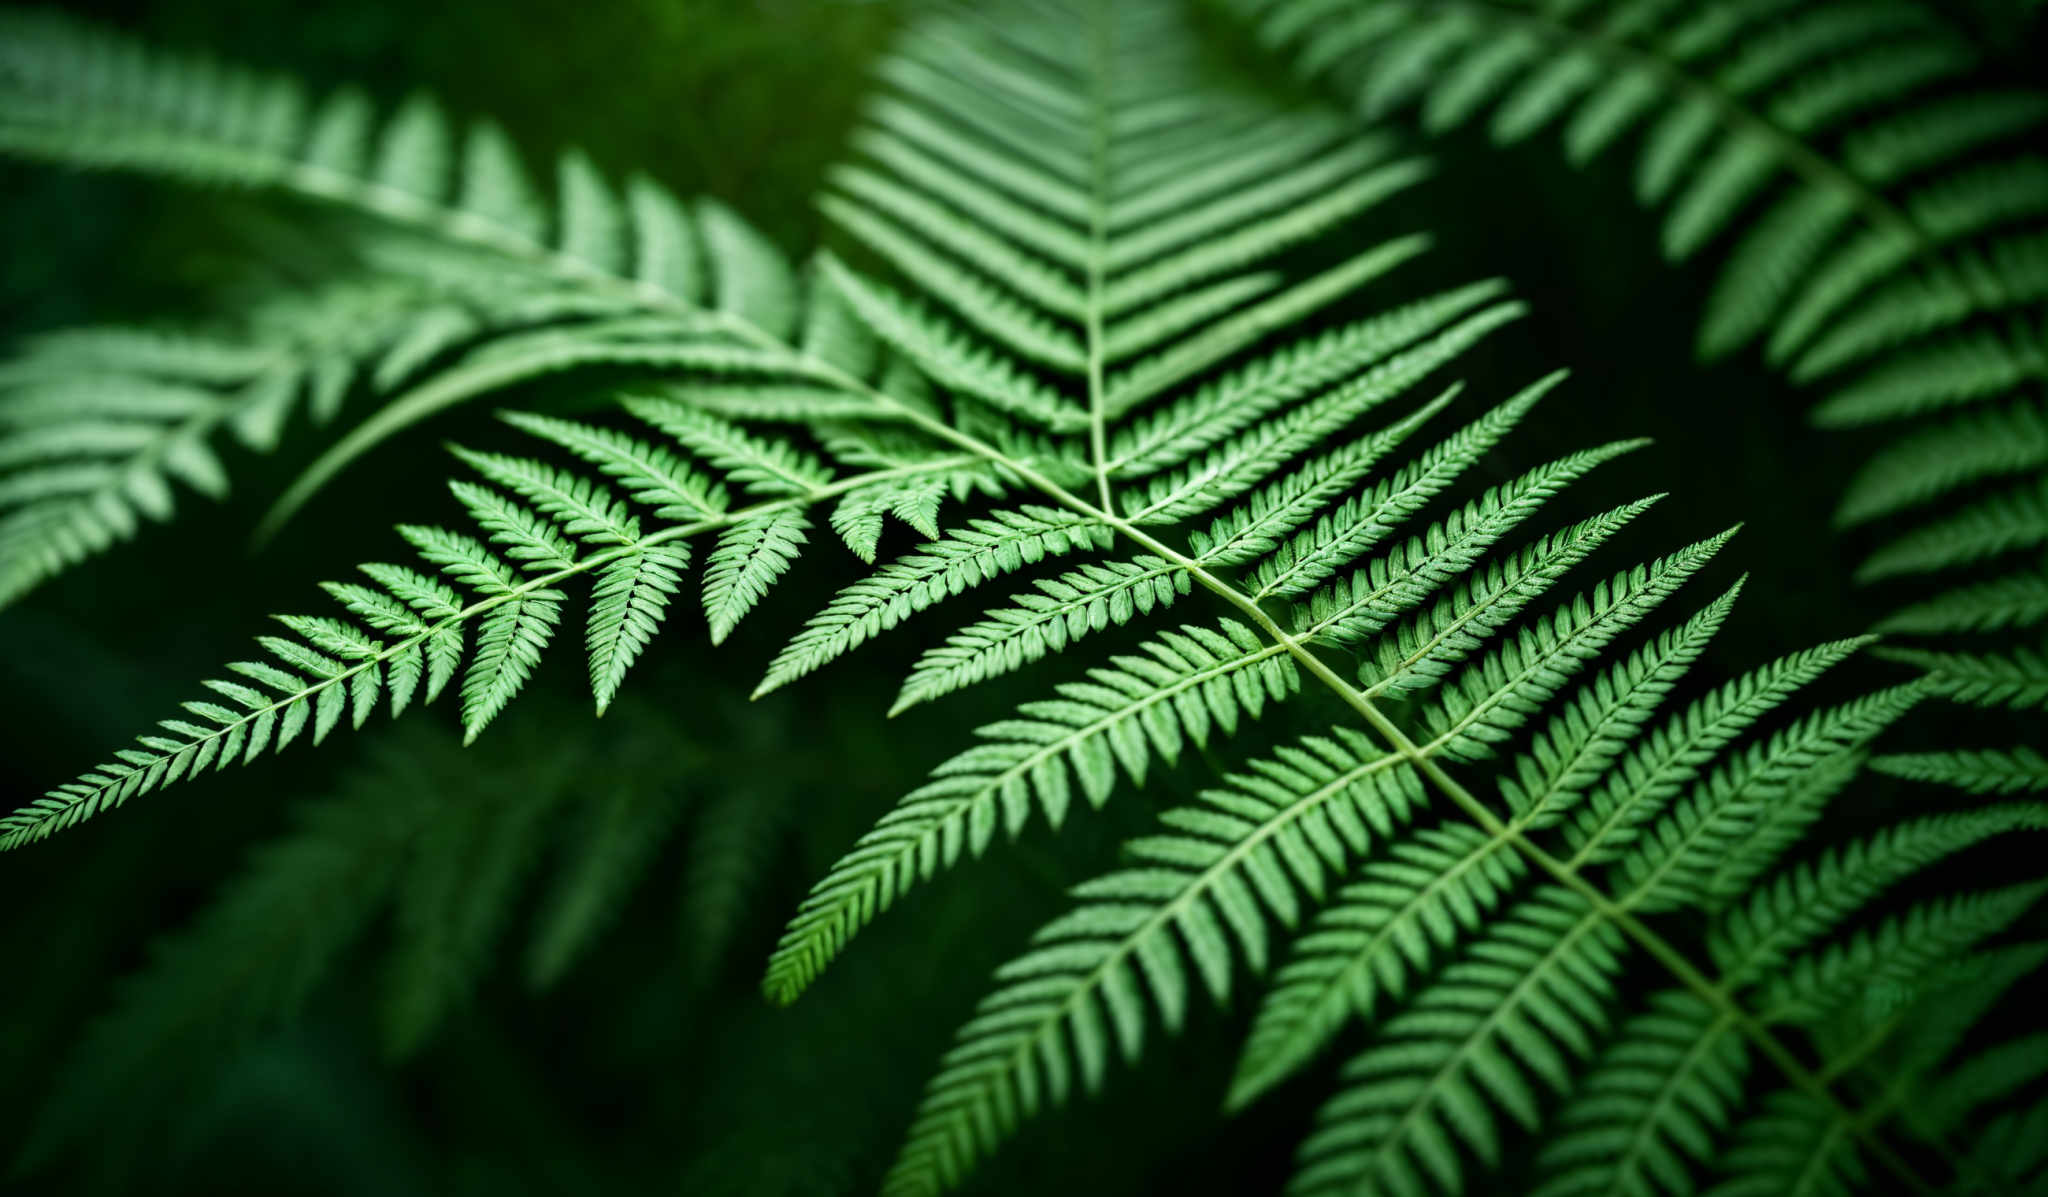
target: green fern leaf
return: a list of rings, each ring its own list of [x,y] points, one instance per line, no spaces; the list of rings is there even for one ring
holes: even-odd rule
[[[1702,780],[1642,837],[1615,866],[1618,883],[1626,885],[1630,902],[1647,911],[1701,903],[1712,870],[1733,850],[1756,851],[1757,844],[1740,845],[1759,817],[1759,804],[1779,797],[1782,787],[1845,750],[1860,748],[1924,698],[1924,689],[1912,684],[1870,695],[1851,703],[1810,716],[1735,756]]]
[[[1584,1083],[1558,1114],[1555,1135],[1540,1151],[1535,1166],[1543,1182],[1533,1191],[1543,1197],[1565,1197],[1569,1194],[1654,1194],[1694,1192],[1693,1167],[1713,1159],[1715,1142],[1728,1129],[1739,1109],[1750,1062],[1746,1046],[1725,1015],[1682,990],[1652,995],[1648,1009],[1630,1019],[1597,1058]]]
[[[1709,1197],[1745,1197],[1752,1194],[1845,1195],[1864,1189],[1870,1178],[1855,1149],[1850,1128],[1826,1106],[1807,1094],[1782,1090],[1765,1098],[1764,1108],[1739,1125],[1723,1160],[1724,1168],[1738,1175],[1707,1190]]]
[[[1534,1080],[1557,1092],[1569,1089],[1571,1062],[1590,1054],[1594,1035],[1605,1027],[1619,967],[1620,935],[1567,892],[1545,889],[1493,920],[1484,936],[1382,1027],[1380,1041],[1346,1064],[1337,1094],[1318,1111],[1316,1127],[1302,1143],[1288,1193],[1346,1192],[1360,1187],[1413,1189],[1427,1177],[1449,1190],[1461,1187],[1464,1170],[1457,1146],[1461,1144],[1487,1163],[1497,1162],[1501,1151],[1496,1105],[1527,1128],[1542,1117],[1542,1099]]]
[[[1757,720],[1868,642],[1853,639],[1824,645],[1792,655],[1741,677],[1674,714],[1664,725],[1645,736],[1608,772],[1605,782],[1574,810],[1564,833],[1577,861],[1611,860],[1618,856],[1643,824],[1652,820],[1707,762]]]
[[[1121,476],[1144,476],[1180,464],[1257,422],[1263,416],[1361,368],[1389,360],[1390,354],[1411,349],[1462,317],[1456,340],[1469,344],[1489,327],[1520,315],[1521,305],[1503,302],[1468,316],[1474,307],[1500,296],[1499,283],[1480,283],[1447,292],[1261,356],[1218,382],[1208,384],[1153,411],[1142,412],[1118,429],[1109,446],[1109,470]]]
[[[816,669],[924,609],[966,589],[1056,555],[1109,547],[1106,531],[1096,520],[1053,509],[1038,507],[997,513],[933,542],[843,590],[777,657],[755,694],[760,696]]]
[[[1959,955],[2020,917],[2048,890],[2048,883],[2030,883],[1977,894],[1919,904],[1875,929],[1793,959],[1759,987],[1758,1004],[1765,1020],[1815,1022],[1827,1018],[1853,1003],[1884,1000],[1889,993],[1916,983],[1938,960]]]
[[[1170,605],[1190,589],[1185,569],[1168,559],[1140,559],[1133,561],[1090,564],[1036,584],[1040,593],[1012,595],[1015,606],[991,610],[985,618],[959,631],[920,657],[889,712],[896,715],[912,706],[1015,669],[1066,648],[1074,640]]]
[[[430,697],[460,675],[469,740],[528,683],[586,574],[591,685],[602,711],[667,615],[695,538],[709,537],[703,600],[717,642],[793,564],[816,510],[871,565],[895,519],[925,542],[845,588],[769,666],[770,691],[979,583],[1017,574],[1016,596],[925,652],[900,693],[899,711],[1131,624],[1130,644],[987,726],[850,848],[805,899],[772,956],[763,988],[787,1003],[908,891],[1042,817],[1054,828],[1201,756],[1227,780],[1163,814],[1007,967],[934,1076],[885,1189],[907,1195],[955,1187],[1029,1117],[1107,1085],[1111,1062],[1184,1025],[1200,989],[1225,1002],[1287,952],[1227,1098],[1236,1107],[1303,1071],[1344,1032],[1365,1039],[1302,1146],[1293,1192],[1463,1190],[1485,1169],[1564,1191],[1687,1189],[1714,1170],[1732,1193],[1858,1184],[1864,1160],[1909,1185],[1945,1151],[1891,1148],[1893,1131],[1922,1132],[1905,1096],[1938,1075],[1966,1110],[2025,1070],[1949,1060],[2023,958],[1968,954],[2025,912],[2040,884],[1886,909],[1880,893],[1971,845],[2041,824],[2027,804],[1908,820],[1850,847],[1796,852],[1889,723],[1948,683],[1936,678],[1761,725],[1863,640],[1821,645],[1724,684],[1690,679],[1735,591],[1660,635],[1624,641],[1722,546],[1726,533],[1549,597],[1551,588],[1649,509],[1638,499],[1517,543],[1509,534],[1632,441],[1567,454],[1532,470],[1481,465],[1560,376],[1546,377],[1420,453],[1406,443],[1459,389],[1431,379],[1522,310],[1485,282],[1388,309],[1376,291],[1429,243],[1357,221],[1426,175],[1397,139],[1248,85],[1167,3],[966,7],[915,15],[822,205],[845,252],[801,271],[719,205],[613,183],[572,153],[544,197],[500,134],[455,128],[422,99],[382,121],[358,99],[306,110],[289,90],[25,18],[0,58],[0,148],[316,198],[354,215],[347,247],[372,280],[409,280],[391,331],[260,359],[231,344],[104,339],[126,381],[74,414],[79,344],[0,370],[0,500],[117,493],[130,523],[225,481],[212,427],[261,449],[356,389],[399,392],[324,451],[280,505],[287,512],[348,462],[451,405],[568,367],[664,376],[617,396],[638,429],[512,416],[537,455],[462,451],[464,526],[403,528],[435,577],[390,565],[328,588],[344,615],[291,615],[221,682],[106,764],[0,820],[0,847],[27,843],[144,792]],[[1261,27],[1376,112],[1417,99],[1432,125],[1485,118],[1504,140],[1559,122],[1582,152],[1646,128],[1635,171],[1674,255],[1719,244],[1766,277],[1720,293],[1703,339],[1727,346],[1768,331],[1787,372],[1832,378],[1822,422],[1871,422],[1979,403],[2041,374],[2034,313],[2039,171],[1993,159],[2044,114],[2023,104],[1939,107],[1975,55],[1907,6],[1442,5],[1276,0]],[[460,1004],[551,824],[552,780],[450,817],[430,858],[403,875],[389,1041],[407,1049]],[[1881,459],[1857,502],[1916,520],[1873,573],[1947,572],[2034,545],[2025,403],[2007,401]],[[736,785],[703,812],[686,867],[693,975],[710,976],[757,896],[743,871],[702,870],[707,854],[766,859],[780,843],[783,793]],[[620,830],[642,818],[602,793],[527,954],[531,978],[555,976],[655,851]],[[1240,767],[1225,740],[1308,678],[1341,723]],[[2029,620],[2025,587],[2003,586],[1915,619],[2008,628]],[[1986,786],[2038,761],[1949,754],[1892,767]],[[1200,593],[1230,611],[1168,631],[1148,615]],[[1946,475],[1887,483],[1941,445]],[[1547,1143],[1516,1141],[1560,1109]]]
[[[1582,684],[1574,698],[1555,713],[1513,764],[1514,776],[1501,779],[1501,792],[1518,819],[1534,829],[1552,825],[1615,761],[1723,625],[1740,590],[1740,582],[1680,626],[1671,629],[1599,677]]]
[[[1435,733],[1431,741],[1449,756],[1470,758],[1488,755],[1480,745],[1504,739],[1622,632],[1649,613],[1711,559],[1733,532],[1707,540],[1595,587],[1476,660],[1445,685],[1425,718]],[[1557,553],[1563,560],[1518,576],[1507,570],[1508,584],[1468,586],[1451,601],[1465,609],[1425,636],[1411,634],[1389,642],[1373,672],[1380,678],[1364,688],[1368,697],[1383,692],[1411,695],[1421,691],[1479,645],[1547,580],[1579,554]],[[1477,595],[1490,590],[1494,595],[1518,590],[1513,601],[1491,604]]]
[[[999,987],[966,1026],[925,1098],[905,1146],[884,1184],[885,1192],[925,1191],[954,1182],[992,1143],[992,1130],[1070,1096],[1077,1071],[1082,1089],[1100,1088],[1113,1044],[1129,1060],[1142,1051],[1147,991],[1169,1031],[1182,1022],[1191,986],[1182,952],[1218,1001],[1229,995],[1232,958],[1242,955],[1256,970],[1266,961],[1268,913],[1284,925],[1299,919],[1298,889],[1320,894],[1329,871],[1408,818],[1423,796],[1419,780],[1398,758],[1378,754],[1359,734],[1339,728],[1335,739],[1309,738],[1205,797],[1205,805],[1169,812],[1163,819],[1172,832],[1126,845],[1136,865],[1077,888],[1078,908],[1038,932],[1032,950],[998,971]]]
[[[1926,670],[1928,686],[1944,697],[1957,702],[1983,706],[2005,706],[2023,710],[2048,705],[2048,654],[2017,647],[2007,655],[1949,653],[1902,649],[1885,649],[1884,657]]]
[[[1012,838],[1020,832],[1036,804],[1055,828],[1064,820],[1077,784],[1088,803],[1100,806],[1114,789],[1118,765],[1141,784],[1154,752],[1171,765],[1187,742],[1204,747],[1213,730],[1234,735],[1242,716],[1257,716],[1268,702],[1286,699],[1299,685],[1298,673],[1285,654],[1233,620],[1215,631],[1189,626],[1147,642],[1138,653],[1113,658],[1111,668],[1092,669],[1087,682],[1063,684],[1054,699],[1025,705],[1018,717],[981,728],[983,742],[936,769],[933,782],[910,794],[813,888],[772,957],[765,986],[771,999],[788,1002],[839,952],[847,938],[910,885],[957,861],[963,849],[977,856],[987,849],[999,824]]]
[[[594,581],[588,635],[591,680],[598,714],[603,714],[614,699],[627,670],[642,653],[663,620],[670,600],[681,585],[680,575],[689,562],[687,545],[642,546],[600,568]],[[705,568],[707,592],[721,564],[715,549]]]
[[[1731,910],[1718,922],[1709,939],[1710,952],[1723,975],[1736,980],[1762,976],[1779,969],[1790,954],[1815,941],[1884,890],[1945,857],[2011,830],[2048,827],[2048,811],[2036,806],[2016,805],[1930,816],[1886,828],[1869,839],[1857,841],[1808,864],[1785,871],[1755,891],[1748,902]]]
[[[2009,751],[1984,750],[1980,751],[1890,755],[1873,760],[1872,766],[1879,771],[1912,780],[1952,786],[1973,793],[2016,793],[2048,790],[2048,759],[2032,749],[2019,747]]]
[[[799,509],[788,509],[738,522],[723,534],[705,564],[704,603],[713,643],[721,643],[779,576],[785,573],[807,539],[808,521]]]
[[[1294,954],[1267,993],[1238,1063],[1227,1104],[1244,1106],[1319,1054],[1351,1019],[1371,1019],[1383,998],[1403,998],[1412,980],[1426,974],[1440,953],[1454,944],[1454,929],[1470,934],[1503,902],[1526,871],[1525,861],[1500,842],[1469,828],[1452,825],[1394,843],[1386,857],[1367,862],[1357,879],[1346,884],[1295,943]]]

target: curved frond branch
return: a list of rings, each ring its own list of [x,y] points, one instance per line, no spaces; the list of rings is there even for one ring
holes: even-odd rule
[[[168,736],[150,735],[112,761],[0,819],[0,851],[31,843],[180,778],[286,746],[309,725],[316,744],[350,711],[354,727],[366,722],[383,687],[395,713],[406,708],[425,675],[425,698],[431,700],[451,677],[462,655],[466,629],[477,627],[477,659],[465,684],[465,735],[472,740],[518,688],[559,615],[561,582],[625,568],[613,590],[600,578],[591,663],[602,706],[630,658],[595,646],[614,643],[631,620],[641,638],[650,633],[660,610],[637,606],[629,589],[650,567],[673,573],[687,540],[746,520],[802,508],[901,471],[880,471],[826,483],[808,491],[672,526],[519,578],[475,541],[435,529],[410,530],[424,556],[484,590],[482,596],[462,604],[453,591],[431,579],[393,566],[365,567],[388,593],[344,583],[329,588],[361,619],[393,640],[368,635],[341,621],[301,622],[295,627],[313,647],[273,637],[264,642],[286,667],[251,661],[231,667],[248,681],[210,683],[233,707],[208,701],[187,704],[192,718],[166,721]],[[648,565],[649,554],[660,554],[663,563]]]

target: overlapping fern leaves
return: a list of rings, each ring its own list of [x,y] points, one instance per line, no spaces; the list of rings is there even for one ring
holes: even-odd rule
[[[553,195],[534,184],[511,141],[489,123],[458,130],[423,96],[381,117],[361,95],[345,91],[313,105],[293,82],[187,56],[158,53],[48,13],[0,12],[0,150],[79,167],[140,170],[207,185],[265,188],[335,206],[347,218],[334,230],[340,263],[219,330],[192,334],[120,328],[84,329],[40,339],[0,371],[1,603],[134,531],[140,519],[170,516],[175,482],[217,497],[228,485],[217,443],[223,425],[243,447],[270,452],[298,407],[325,424],[352,393],[368,390],[381,406],[322,452],[263,520],[270,532],[341,469],[386,438],[450,405],[550,373],[590,364],[743,381],[741,388],[702,387],[697,402],[715,411],[744,395],[750,416],[809,418],[872,408],[818,382],[787,349],[763,349],[763,338],[782,338],[824,355],[845,325],[843,313],[803,304],[804,280],[758,234],[716,201],[685,203],[642,177],[617,188],[573,150],[555,164]],[[887,371],[849,342],[848,369]]]
[[[167,519],[173,511],[175,482],[217,499],[226,491],[228,472],[212,441],[223,428],[241,445],[260,451],[273,449],[301,404],[318,424],[333,420],[360,369],[371,365],[380,380],[397,381],[430,347],[422,333],[463,317],[460,307],[436,308],[413,287],[351,286],[314,297],[293,296],[249,315],[254,328],[247,335],[211,336],[113,328],[82,329],[43,336],[0,370],[0,416],[7,428],[0,445],[0,501],[7,509],[0,530],[0,602],[16,597],[49,575],[133,532],[141,518]]]
[[[1122,768],[1133,780],[1296,690],[1302,659],[1287,644],[1362,649],[1361,686],[1339,685],[1373,724],[1386,697],[1422,701],[1412,727],[1378,727],[1392,744],[1346,726],[1299,741],[1128,846],[1131,866],[1076,889],[1076,906],[1006,969],[941,1065],[885,1189],[912,1194],[950,1186],[1032,1112],[1102,1084],[1113,1057],[1138,1058],[1152,1023],[1178,1026],[1196,987],[1228,999],[1240,963],[1258,972],[1280,951],[1273,939],[1337,891],[1269,999],[1232,1100],[1248,1101],[1322,1049],[1347,1020],[1401,1000],[1303,1148],[1302,1192],[1462,1188],[1465,1155],[1498,1162],[1502,1117],[1537,1123],[1536,1085],[1573,1092],[1570,1064],[1600,1052],[1630,953],[1677,959],[1641,919],[1688,910],[1714,915],[1755,886],[1850,778],[1863,745],[1920,698],[1918,686],[1881,693],[1743,741],[1754,723],[1856,645],[1829,645],[1751,674],[1649,726],[1653,711],[1725,615],[1733,592],[1599,677],[1571,684],[1616,636],[1645,617],[1718,547],[1718,537],[1612,579],[1504,634],[1547,587],[1640,508],[1628,506],[1484,561],[1512,517],[1625,445],[1536,469],[1403,543],[1395,525],[1472,449],[1491,447],[1537,390],[1381,476],[1371,471],[1411,419],[1354,440],[1262,491],[1240,485],[1223,429],[1202,443],[1205,459],[1120,491],[1118,381],[1116,348],[1115,303],[1127,180],[1150,182],[1147,139],[1118,136],[1131,114],[1184,105],[1193,89],[1150,13],[1097,15],[1085,53],[1063,18],[943,26],[885,73],[899,87],[860,142],[872,161],[842,175],[841,222],[1016,361],[1010,381],[1063,369],[1092,400],[1100,492],[1137,524],[1253,495],[1192,539],[1200,571],[1242,570],[1241,597],[1293,599],[1292,627],[1273,641],[1238,623],[1164,633],[998,725],[887,816],[813,891],[769,967],[769,994],[789,997],[901,892],[1042,814],[1056,827],[1080,797],[1106,801]],[[1726,973],[1658,1000],[1706,1006],[1722,1074],[1677,1079],[1682,1107],[1586,1095],[1548,1175],[1591,1191],[1699,1167],[1716,1130],[1757,1142],[1755,1176],[1780,1163],[1776,1105],[1806,1103],[1832,1136],[1800,1162],[1856,1167],[1863,1124],[1735,1000],[1752,976],[1720,961]],[[928,653],[904,690],[904,706],[1030,657],[1068,637],[1173,600],[1168,558],[1067,573]],[[1911,917],[1879,947],[1804,960],[1809,985],[1835,996],[1880,973],[1903,977],[1929,943],[1960,953],[2038,896],[2024,889]],[[1995,808],[1926,849],[1820,882],[1858,895],[1809,918],[1777,905],[1738,927],[1751,964],[1766,939],[1786,958],[1827,933],[1898,873],[2005,829],[2041,825],[2038,807]],[[888,304],[883,333],[955,385],[996,387],[1005,367],[960,348],[971,333],[900,322],[911,308],[874,286],[866,306]],[[1515,767],[1504,819],[1440,772],[1436,762],[1484,759],[1555,704]],[[1733,1093],[1701,1124],[1693,1105],[1742,1073],[1759,1037],[1792,1086],[1752,1108]],[[1237,453],[1241,461],[1374,382],[1339,383],[1336,365],[1317,380],[1335,390],[1268,421]],[[1015,85],[1004,112],[929,67],[967,47]],[[1139,437],[1190,426],[1205,397],[1245,389],[1230,372],[1138,421]],[[1250,194],[1286,192],[1292,139],[1245,116],[1269,151]],[[1826,1029],[1842,1000],[1824,995],[1769,1004],[1785,1025]],[[982,159],[995,146],[1035,155],[1043,169],[995,180]],[[1432,785],[1448,785],[1481,827],[1428,814]],[[934,199],[992,185],[1003,190],[941,220]],[[1032,203],[1070,218],[1057,233],[1016,216]],[[1635,1144],[1616,1161],[1599,1159],[1618,1118]],[[1037,249],[1049,263],[985,249],[991,235]],[[1249,142],[1213,151],[1232,164],[1254,157]],[[1362,858],[1373,882],[1336,887]],[[1169,252],[1170,239],[1137,234],[1147,253]],[[979,235],[953,224],[992,211]]]
[[[1287,48],[1307,72],[1332,80],[1371,120],[1412,101],[1433,131],[1484,118],[1494,139],[1512,143],[1559,125],[1570,157],[1583,162],[1644,129],[1635,156],[1638,198],[1665,209],[1663,250],[1677,260],[1717,246],[1724,257],[1698,331],[1701,354],[1715,357],[1756,341],[1793,382],[1825,389],[1812,414],[1822,427],[1902,429],[1864,463],[1839,503],[1839,525],[1885,530],[1859,573],[1870,584],[1921,580],[1943,585],[1879,625],[1884,632],[1955,639],[2007,632],[1965,654],[1903,653],[1956,701],[2040,711],[2048,683],[2037,639],[2048,609],[2036,550],[2048,542],[2048,453],[2041,402],[2048,369],[2048,91],[1986,82],[1977,49],[1933,12],[1912,2],[1736,3],[1358,0],[1233,0],[1270,43]],[[1969,784],[1988,784],[1969,751],[1950,754],[1945,768]],[[2018,681],[2017,689],[1985,689],[1975,681],[1988,668]],[[2048,788],[2048,774],[2032,772],[2031,788]]]
[[[190,120],[97,92],[75,137],[62,104],[6,134],[17,149],[317,195],[400,227],[427,270],[463,280],[507,273],[659,310],[665,326],[638,326],[688,380],[621,395],[626,424],[512,415],[525,452],[462,450],[464,527],[405,526],[420,563],[373,566],[327,589],[343,612],[297,618],[138,747],[0,822],[0,847],[46,836],[133,796],[455,688],[471,739],[507,706],[578,607],[600,711],[694,582],[714,641],[750,610],[825,521],[853,553],[872,561],[887,517],[927,539],[833,597],[768,668],[768,692],[975,588],[986,610],[925,651],[900,690],[898,712],[1058,655],[1069,679],[981,732],[842,857],[803,903],[768,966],[768,996],[788,1002],[904,892],[1042,818],[1054,828],[1200,749],[1220,760],[1245,721],[1291,704],[1316,723],[1172,811],[1005,968],[933,1078],[885,1189],[922,1194],[953,1187],[1028,1116],[1104,1084],[1112,1061],[1183,1023],[1198,987],[1220,1001],[1275,968],[1228,1103],[1250,1103],[1343,1039],[1365,1038],[1301,1147],[1296,1192],[1456,1192],[1493,1167],[1562,1191],[1768,1191],[1873,1172],[1918,1188],[1951,1156],[1941,1132],[2000,1092],[1982,1064],[1952,1058],[1967,1025],[1920,1012],[1985,1009],[2040,960],[2033,946],[1980,948],[2030,909],[2039,886],[1920,901],[1856,926],[1872,900],[1916,871],[1994,836],[2048,824],[2039,803],[1996,803],[1906,822],[1816,855],[1789,855],[1855,773],[1870,742],[1927,693],[1917,682],[1815,710],[1794,696],[1864,642],[1830,643],[1676,698],[1739,586],[1670,621],[1658,614],[1724,548],[1730,531],[1584,578],[1580,567],[1653,502],[1559,518],[1561,492],[1638,442],[1616,442],[1463,486],[1559,379],[1451,418],[1457,391],[1432,379],[1519,308],[1488,282],[1391,305],[1367,289],[1424,247],[1410,235],[1332,256],[1333,233],[1424,174],[1397,142],[1250,91],[1215,63],[1172,3],[1016,3],[924,15],[908,31],[824,208],[865,258],[798,273],[719,214],[650,226],[591,174],[566,175],[558,212],[505,203],[504,161],[454,170],[445,139],[411,108],[383,129],[375,159],[325,157],[330,121],[227,122],[205,77]],[[15,71],[35,88],[70,97],[61,57]],[[1997,1127],[1967,1169],[2006,1167],[2014,1129]],[[676,282],[674,244],[699,241],[710,269]],[[1118,625],[1135,629],[1087,668],[1068,665]],[[1509,1146],[1518,1126],[1553,1130],[1535,1152]],[[941,503],[974,490],[990,505],[955,517]]]

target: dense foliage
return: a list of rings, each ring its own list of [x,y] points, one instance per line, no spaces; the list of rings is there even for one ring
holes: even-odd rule
[[[0,13],[0,151],[97,174],[24,188],[16,239],[78,195],[112,194],[155,233],[67,254],[180,272],[127,287],[140,318],[52,327],[66,301],[11,294],[25,334],[0,370],[0,597],[16,654],[18,766],[42,792],[0,819],[17,942],[17,1177],[128,1190],[837,1192],[1275,1190],[1295,1193],[2035,1191],[2048,1181],[2048,1077],[2035,995],[2044,980],[2042,576],[2048,99],[1984,34],[2025,45],[2026,14],[1887,3],[1006,2],[998,5],[804,11],[808,33],[765,34],[740,11],[627,34],[738,31],[705,54],[691,160],[616,171],[672,135],[583,137],[559,94],[531,100],[541,138],[595,143],[539,157],[465,101],[242,68],[46,12]],[[1448,131],[1482,117],[1505,144],[1559,122],[1577,160],[1647,128],[1629,169],[1661,224],[1596,206],[1608,180],[1485,153]],[[773,73],[849,100],[844,112],[718,105]],[[1651,228],[1672,257],[1719,254],[1699,302],[1662,270]],[[789,188],[810,173],[823,246],[809,256]],[[1913,420],[1858,465],[1840,429]],[[155,726],[79,773],[112,716]],[[1937,583],[1904,606],[1850,586],[1923,574]],[[208,669],[233,628],[280,609],[251,649]],[[1499,181],[1522,166],[1547,181],[1522,204]],[[181,201],[119,190],[135,178],[183,185]],[[831,150],[772,149],[792,122]],[[1882,529],[1869,551],[1827,527]]]

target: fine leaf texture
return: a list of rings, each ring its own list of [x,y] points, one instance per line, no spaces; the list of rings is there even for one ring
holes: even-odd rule
[[[913,13],[820,200],[833,248],[800,268],[724,207],[612,180],[573,151],[540,188],[489,125],[459,130],[423,98],[379,118],[357,98],[305,103],[291,84],[140,51],[57,18],[10,17],[0,61],[0,146],[23,155],[322,200],[375,273],[484,297],[478,323],[411,320],[368,370],[405,389],[314,462],[284,508],[438,410],[572,364],[634,367],[588,418],[514,413],[455,454],[444,512],[398,530],[417,556],[325,587],[338,610],[287,617],[157,730],[0,821],[0,848],[22,847],[147,793],[454,692],[473,755],[511,763],[522,746],[481,739],[580,630],[594,705],[613,723],[679,606],[701,605],[711,642],[745,641],[825,553],[854,573],[770,662],[756,696],[802,720],[785,688],[884,633],[915,624],[917,654],[874,743],[920,751],[933,706],[1003,701],[995,676],[1036,695],[987,719],[823,871],[771,952],[763,992],[792,1003],[909,892],[1012,841],[1100,817],[1152,822],[999,969],[928,1079],[881,1187],[903,1197],[960,1187],[1033,1117],[1101,1092],[1212,1001],[1253,1011],[1225,1107],[1316,1084],[1288,1192],[1819,1192],[1946,1181],[1958,1111],[2006,1103],[1970,1155],[2021,1172],[2032,1041],[2000,1072],[1969,1033],[2041,964],[2004,939],[2029,923],[2048,882],[1977,879],[1970,865],[2042,824],[2038,752],[1895,751],[1878,739],[1930,695],[2038,707],[2032,650],[1945,653],[1926,678],[1863,693],[1853,637],[1730,675],[1708,649],[1734,610],[1730,517],[1673,533],[1648,498],[1582,500],[1633,439],[1527,462],[1518,431],[1572,425],[1563,374],[1482,396],[1449,377],[1523,308],[1489,280],[1418,295],[1399,275],[1430,243],[1383,213],[1429,174],[1403,138],[1257,85],[1170,0],[1021,0]],[[1910,115],[1969,66],[1968,48],[1902,6],[1735,6],[1299,3],[1253,6],[1375,113],[1417,96],[1435,126],[1490,112],[1505,139],[1566,118],[1585,152],[1646,124],[1638,178],[1676,256],[1739,237],[1731,258],[1785,269],[1714,300],[1709,348],[1773,333],[1788,370],[1846,380],[1823,410],[1846,422],[1958,406],[2005,389],[2030,361],[2002,301],[1954,304],[1949,251],[1975,245],[2017,285],[2033,259],[2003,231],[2034,216],[2028,175],[1997,148],[2040,114],[1993,99]],[[400,866],[337,814],[340,866],[294,839],[314,881],[359,866],[393,915],[382,1029],[393,1054],[417,1050],[462,1007],[529,877],[548,878],[525,965],[535,987],[562,977],[680,824],[689,978],[712,975],[769,893],[750,870],[850,787],[725,778],[684,818],[672,791],[571,760],[567,773],[491,785],[492,804],[407,814],[422,850]],[[1997,562],[2040,543],[2021,400],[1978,430],[2018,446],[2004,459],[1955,432],[1957,473],[1922,483],[1906,448],[1860,492],[1873,519],[1966,497],[1874,559],[1885,573]],[[1787,164],[1786,139],[1839,137],[1839,150],[1939,244],[1910,252]],[[20,451],[116,461],[187,434],[124,415],[32,437]],[[1968,790],[1836,842],[1830,809],[1882,793],[1861,767],[1874,754],[1887,775]],[[352,900],[277,949],[316,977],[371,916]],[[194,936],[217,941],[296,892],[264,871]],[[234,355],[174,349],[191,389],[229,396]],[[2005,590],[1919,620],[2008,628]],[[483,335],[513,300],[540,315],[505,336]],[[132,375],[157,369],[150,340],[127,340]],[[273,408],[229,425],[260,444]],[[1775,137],[1728,112],[1768,111]]]

